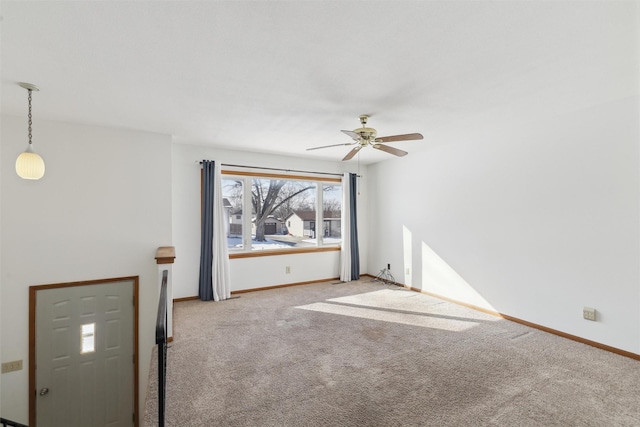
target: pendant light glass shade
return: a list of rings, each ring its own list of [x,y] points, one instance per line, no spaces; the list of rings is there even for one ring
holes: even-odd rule
[[[15,167],[17,175],[24,179],[37,180],[43,177],[45,172],[45,165],[42,157],[33,151],[32,144],[32,108],[31,104],[32,96],[32,91],[40,91],[35,85],[28,83],[19,83],[19,85],[28,91],[28,146],[26,150],[18,156]]]
[[[27,150],[19,155],[16,161],[15,167],[17,175],[24,179],[37,180],[43,177],[45,172],[45,165],[41,156],[40,156],[32,150],[32,144],[29,144]]]

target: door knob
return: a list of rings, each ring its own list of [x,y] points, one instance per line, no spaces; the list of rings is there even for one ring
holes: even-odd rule
[[[42,396],[45,396],[47,393],[48,395],[49,389],[45,387],[46,388],[42,388],[39,393],[41,397]]]

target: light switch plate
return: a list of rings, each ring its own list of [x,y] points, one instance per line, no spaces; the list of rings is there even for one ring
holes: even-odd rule
[[[22,360],[18,360],[16,361],[6,362],[2,364],[1,370],[2,374],[10,372],[22,370],[23,368],[23,362]]]

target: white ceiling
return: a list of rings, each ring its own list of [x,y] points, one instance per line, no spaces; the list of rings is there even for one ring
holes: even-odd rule
[[[509,122],[531,121],[638,94],[638,55],[628,55],[638,51],[638,2],[589,1],[211,1],[1,1],[2,114],[26,115],[26,91],[15,84],[21,80],[38,85],[41,91],[34,94],[34,141],[37,141],[37,119],[49,119],[171,134],[177,142],[207,144],[234,149],[341,160],[349,146],[310,151],[305,148],[351,141],[338,130],[358,128],[360,114],[371,114],[369,126],[376,128],[379,136],[420,132],[426,139],[393,144],[411,153],[428,148],[446,134]],[[365,164],[389,158],[388,154],[369,149],[360,156]]]

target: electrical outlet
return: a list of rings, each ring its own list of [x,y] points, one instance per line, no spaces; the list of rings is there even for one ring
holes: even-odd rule
[[[290,266],[286,266],[285,268],[285,272],[286,274],[290,274],[291,272],[291,268]]]
[[[390,270],[390,263],[387,264],[387,269]]]
[[[585,307],[583,309],[583,318],[587,320],[595,321],[596,319],[596,310],[595,308]]]
[[[405,270],[405,275],[410,275],[410,269],[408,266]]]
[[[1,369],[2,374],[10,372],[22,370],[23,368],[23,361],[21,360],[16,360],[18,361],[14,361],[3,363],[2,362]]]

